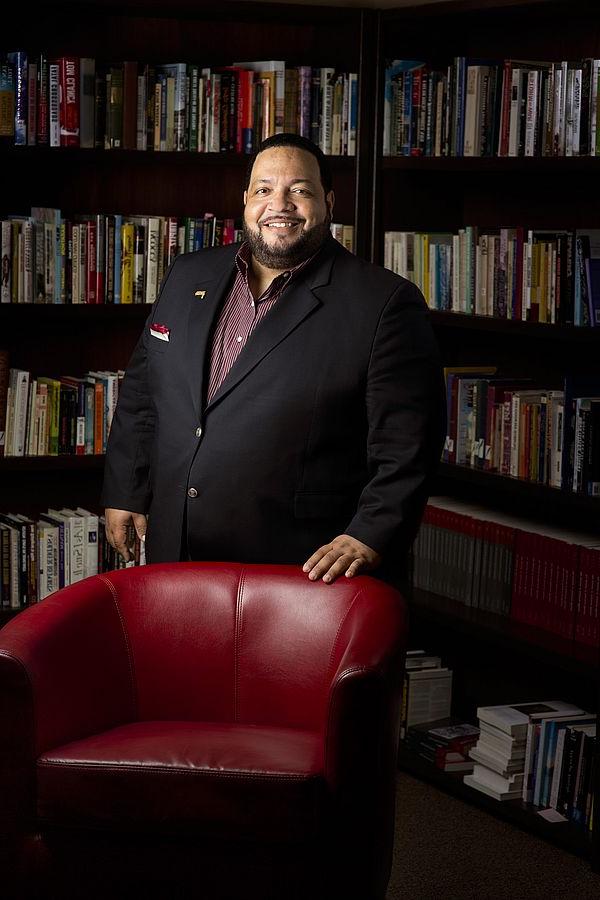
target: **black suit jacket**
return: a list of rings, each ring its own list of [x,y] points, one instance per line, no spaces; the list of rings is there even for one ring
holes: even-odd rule
[[[401,584],[406,553],[418,525],[427,494],[429,478],[439,459],[444,428],[443,386],[439,360],[425,302],[419,290],[410,281],[354,257],[332,238],[291,284],[252,335],[211,403],[204,402],[213,327],[233,277],[236,245],[181,255],[169,269],[123,380],[107,448],[103,505],[149,514],[145,553],[151,562],[180,559],[182,530],[192,559],[303,563],[313,551],[342,532],[356,537],[383,555],[382,576]],[[153,322],[170,329],[168,342],[150,335]]]

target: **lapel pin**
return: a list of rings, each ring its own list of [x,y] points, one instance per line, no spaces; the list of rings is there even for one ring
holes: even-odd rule
[[[203,299],[205,297],[206,291],[195,291],[195,296],[201,298],[199,299]]]

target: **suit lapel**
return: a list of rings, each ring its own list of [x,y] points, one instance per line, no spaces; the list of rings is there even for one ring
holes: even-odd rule
[[[207,411],[217,404],[232,390],[282,341],[322,303],[316,293],[319,287],[329,283],[335,248],[328,244],[323,250],[322,257],[305,277],[301,274],[297,283],[291,284],[253,333],[212,400],[206,407]]]
[[[188,373],[191,395],[199,419],[204,388],[203,381],[206,357],[210,352],[209,340],[214,322],[219,313],[224,296],[232,277],[237,244],[231,254],[227,256],[218,270],[204,280],[199,280],[193,286],[188,324],[187,344],[188,348],[187,359],[189,360]]]

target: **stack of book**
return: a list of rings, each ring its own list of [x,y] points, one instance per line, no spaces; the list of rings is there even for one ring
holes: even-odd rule
[[[400,733],[400,738],[404,739],[410,726],[449,717],[451,709],[452,679],[452,671],[443,665],[440,656],[428,654],[423,650],[407,651],[403,688]]]
[[[464,777],[464,783],[500,801],[521,798],[524,790],[526,765],[528,726],[537,717],[547,715],[578,714],[584,711],[563,701],[544,701],[509,705],[478,707],[477,712],[481,734],[477,743],[470,751],[470,756],[475,762],[473,772]]]
[[[469,759],[469,750],[476,744],[480,731],[478,727],[454,717],[447,717],[436,721],[409,726],[405,741],[406,748],[431,763],[437,768],[447,773],[471,773],[475,764]]]

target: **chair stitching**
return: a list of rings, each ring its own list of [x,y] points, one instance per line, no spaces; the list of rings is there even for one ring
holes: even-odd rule
[[[355,602],[363,593],[362,589],[359,589],[357,593],[353,597],[342,619],[340,620],[332,646],[327,673],[327,684],[328,686],[331,677],[335,653],[342,628]]]
[[[321,776],[317,774],[303,775],[304,774],[257,772],[230,772],[219,770],[182,768],[151,765],[145,766],[137,766],[124,764],[120,765],[108,765],[101,763],[80,763],[46,760],[37,761],[37,767],[83,769],[117,772],[124,771],[134,774],[159,773],[170,774],[197,775],[222,778],[224,777],[262,780],[266,779],[279,780],[300,780],[315,779]]]
[[[245,570],[241,568],[236,603],[236,615],[234,645],[234,721],[239,722],[239,687],[240,677],[239,654],[241,638],[243,600],[243,594],[245,575]]]
[[[117,591],[114,585],[108,578],[103,575],[97,575],[98,579],[102,581],[108,586],[114,601],[121,625],[126,646],[128,663],[131,681],[133,713],[136,720],[138,717],[138,705],[136,685],[135,672],[132,649],[121,608],[119,604]]]

